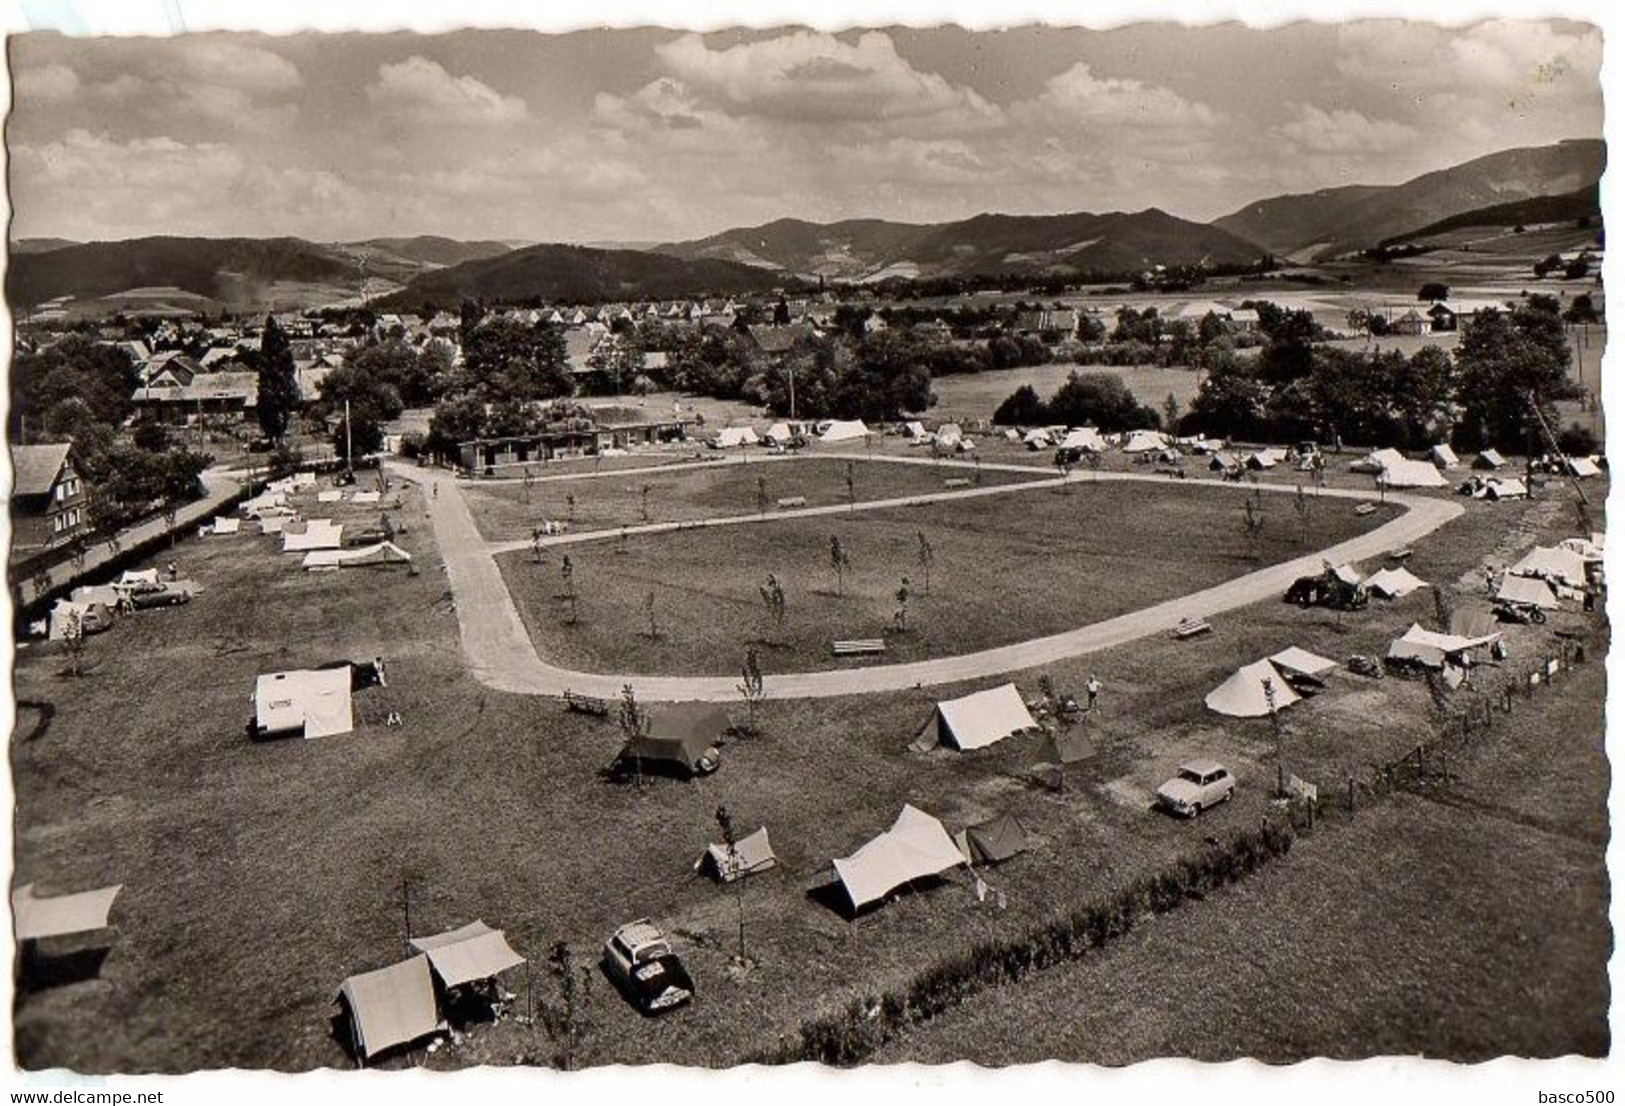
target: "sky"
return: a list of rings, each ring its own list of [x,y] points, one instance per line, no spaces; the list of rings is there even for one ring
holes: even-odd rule
[[[1145,23],[1106,31],[1030,26],[1007,30],[877,28],[831,33],[792,28],[699,34],[657,29],[264,36],[218,32],[162,38],[70,38],[48,31],[9,39],[14,107],[6,128],[15,236],[103,240],[154,234],[296,236],[326,241],[418,234],[525,241],[643,242],[687,239],[788,216],[821,221],[865,216],[927,223],[991,212],[1134,211],[1154,207],[1204,222],[1267,196],[1353,183],[1392,183],[1501,149],[1602,135],[1601,31],[1581,22],[1499,20],[1452,28],[1396,20],[1294,25],[1273,29]]]

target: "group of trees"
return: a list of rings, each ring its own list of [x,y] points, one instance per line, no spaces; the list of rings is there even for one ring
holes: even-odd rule
[[[1046,403],[1031,385],[1022,385],[999,406],[994,416],[994,424],[1010,426],[1093,426],[1107,433],[1160,427],[1163,420],[1157,410],[1139,403],[1120,377],[1109,373],[1086,373],[1072,372]]]
[[[1425,346],[1408,357],[1397,351],[1352,351],[1316,344],[1308,330],[1289,321],[1276,327],[1256,360],[1227,356],[1213,358],[1185,423],[1206,434],[1265,441],[1340,440],[1362,445],[1407,448],[1448,440],[1466,449],[1496,448],[1519,452],[1527,451],[1534,422],[1531,399],[1555,425],[1553,402],[1573,392],[1567,373],[1570,356],[1557,300],[1537,295],[1509,312],[1480,312],[1468,323],[1454,358],[1437,347]]]

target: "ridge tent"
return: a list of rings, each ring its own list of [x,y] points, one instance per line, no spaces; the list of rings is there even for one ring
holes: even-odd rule
[[[1387,598],[1400,598],[1427,586],[1426,582],[1417,577],[1401,566],[1395,569],[1385,568],[1374,573],[1364,581],[1363,586],[1369,591]]]
[[[391,542],[386,541],[371,545],[349,549],[319,549],[306,553],[301,566],[308,571],[329,570],[350,567],[360,567],[410,562],[412,556]]]
[[[1528,488],[1523,480],[1515,478],[1507,479],[1489,479],[1475,496],[1498,501],[1508,499],[1528,497]]]
[[[724,882],[730,882],[775,867],[778,862],[770,843],[765,825],[736,842],[731,853],[726,844],[711,844],[695,863],[695,870],[704,872]]]
[[[351,698],[352,678],[350,668],[287,671],[258,676],[254,696],[256,737],[300,733],[308,739],[348,733],[354,729]]]
[[[673,764],[691,772],[699,760],[727,731],[731,723],[725,710],[718,705],[698,702],[668,704],[651,708],[648,713],[648,732],[643,736],[629,739],[621,750],[620,758]]]
[[[342,524],[326,519],[307,520],[302,531],[284,528],[282,552],[303,552],[313,550],[339,549],[342,544]]]
[[[879,900],[897,888],[916,879],[935,875],[965,863],[964,857],[939,820],[906,803],[892,827],[867,843],[850,856],[833,860],[836,878],[843,886],[855,911]]]
[[[317,498],[319,503],[328,504],[341,501],[343,497],[343,492],[338,489],[326,489],[318,492]]]
[[[1498,601],[1520,604],[1529,604],[1545,609],[1554,609],[1559,606],[1557,598],[1551,587],[1544,579],[1508,574],[1503,576],[1496,597]]]
[[[916,420],[904,422],[902,430],[903,436],[913,441],[920,441],[929,437],[922,423]]]
[[[956,447],[963,438],[963,431],[956,423],[947,423],[940,426],[934,437],[935,444],[944,448]]]
[[[1160,432],[1145,430],[1135,430],[1130,434],[1128,440],[1122,445],[1122,451],[1126,453],[1134,453],[1149,452],[1168,448],[1168,438]]]
[[[1249,457],[1247,463],[1249,467],[1260,470],[1272,468],[1283,461],[1285,457],[1284,451],[1270,448],[1260,450]]]
[[[996,864],[1029,850],[1031,846],[1029,834],[1019,820],[1013,814],[1003,813],[987,821],[967,828],[954,835],[954,839],[967,863]]]
[[[258,518],[261,535],[279,534],[284,533],[289,523],[295,520],[291,512],[285,514],[263,515]]]
[[[1351,463],[1350,467],[1351,471],[1372,474],[1380,474],[1394,463],[1403,463],[1406,459],[1399,451],[1391,448],[1386,448],[1373,451]]]
[[[1088,427],[1068,430],[1057,444],[1060,449],[1079,449],[1097,453],[1105,451],[1106,443],[1095,428]]]
[[[347,1007],[357,1052],[364,1060],[394,1046],[410,1043],[442,1028],[436,1009],[428,957],[421,954],[389,967],[351,976],[344,981],[338,994]]]
[[[1271,695],[1275,710],[1280,710],[1298,701],[1300,697],[1292,688],[1282,673],[1266,658],[1238,669],[1229,679],[1209,693],[1204,700],[1206,706],[1218,713],[1233,717],[1265,717],[1271,713]]]
[[[11,900],[16,938],[23,941],[92,932],[108,928],[110,911],[122,888],[122,884],[74,894],[42,898],[35,896],[33,882],[16,888]]]
[[[1193,453],[1202,454],[1210,454],[1217,453],[1224,449],[1224,441],[1220,439],[1206,438],[1197,438],[1191,441],[1190,446]]]
[[[1361,577],[1359,571],[1351,564],[1333,566],[1326,562],[1326,568],[1328,575],[1351,587],[1359,587],[1361,583]]]
[[[1044,429],[1033,429],[1027,431],[1022,437],[1022,441],[1032,450],[1044,449],[1052,444],[1051,435]]]
[[[1473,463],[1473,468],[1483,470],[1491,470],[1500,468],[1506,464],[1505,458],[1497,451],[1493,449],[1486,449],[1479,453]]]
[[[820,441],[827,442],[837,442],[857,439],[866,437],[870,432],[866,425],[860,420],[836,420],[829,423],[820,436]]]
[[[768,443],[782,446],[788,444],[796,438],[796,430],[787,422],[778,422],[769,427],[762,437],[763,441]]]
[[[1448,486],[1448,482],[1434,465],[1428,462],[1400,459],[1385,466],[1377,477],[1378,483],[1386,487],[1395,488],[1424,488]]]
[[[1430,459],[1434,465],[1440,469],[1445,470],[1456,468],[1460,463],[1458,457],[1448,444],[1441,443],[1433,446],[1430,452]]]
[[[1294,674],[1317,679],[1336,669],[1338,663],[1293,645],[1279,652],[1267,659],[1289,677]]]
[[[355,504],[368,505],[380,503],[381,493],[375,490],[373,491],[357,491],[351,494],[351,502]]]
[[[1514,576],[1535,576],[1576,588],[1584,587],[1587,579],[1585,558],[1574,550],[1552,547],[1536,547],[1506,571]]]
[[[1600,467],[1589,458],[1580,457],[1565,459],[1569,474],[1577,478],[1588,478],[1600,475]]]
[[[212,524],[209,531],[211,535],[227,535],[239,533],[242,520],[235,518],[217,517],[212,520]]]
[[[1212,452],[1208,466],[1211,471],[1231,471],[1244,467],[1245,461],[1233,452],[1222,450]]]
[[[479,919],[462,927],[431,936],[411,939],[410,944],[416,950],[427,955],[430,965],[444,987],[450,988],[489,978],[525,963],[525,958],[516,953],[508,944],[502,931],[489,927]]]
[[[1094,751],[1094,747],[1085,730],[1081,729],[1051,732],[1041,744],[1036,759],[1036,763],[1066,765],[1087,759]]]
[[[722,449],[734,448],[757,443],[758,439],[753,428],[748,427],[730,427],[719,430],[709,443],[713,448]]]
[[[1038,727],[1014,685],[1009,683],[956,699],[939,702],[919,732],[923,735],[934,722],[937,727],[938,744],[947,745],[962,751],[986,747],[1014,734]]]

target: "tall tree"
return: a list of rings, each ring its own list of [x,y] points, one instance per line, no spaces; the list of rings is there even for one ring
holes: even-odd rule
[[[1457,439],[1470,447],[1490,446],[1507,451],[1540,450],[1538,425],[1534,412],[1538,408],[1549,426],[1556,426],[1555,400],[1571,397],[1575,389],[1568,377],[1571,354],[1556,298],[1536,295],[1509,312],[1478,312],[1466,327],[1456,354],[1462,410],[1461,429]]]
[[[258,356],[258,391],[256,413],[262,432],[273,442],[281,443],[300,401],[291,347],[286,335],[273,316],[267,315]]]

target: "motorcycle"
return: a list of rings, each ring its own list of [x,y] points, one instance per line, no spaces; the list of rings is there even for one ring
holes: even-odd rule
[[[1545,624],[1547,618],[1544,610],[1535,604],[1516,602],[1502,599],[1495,604],[1495,615],[1502,622],[1525,625],[1529,624],[1540,625]]]

